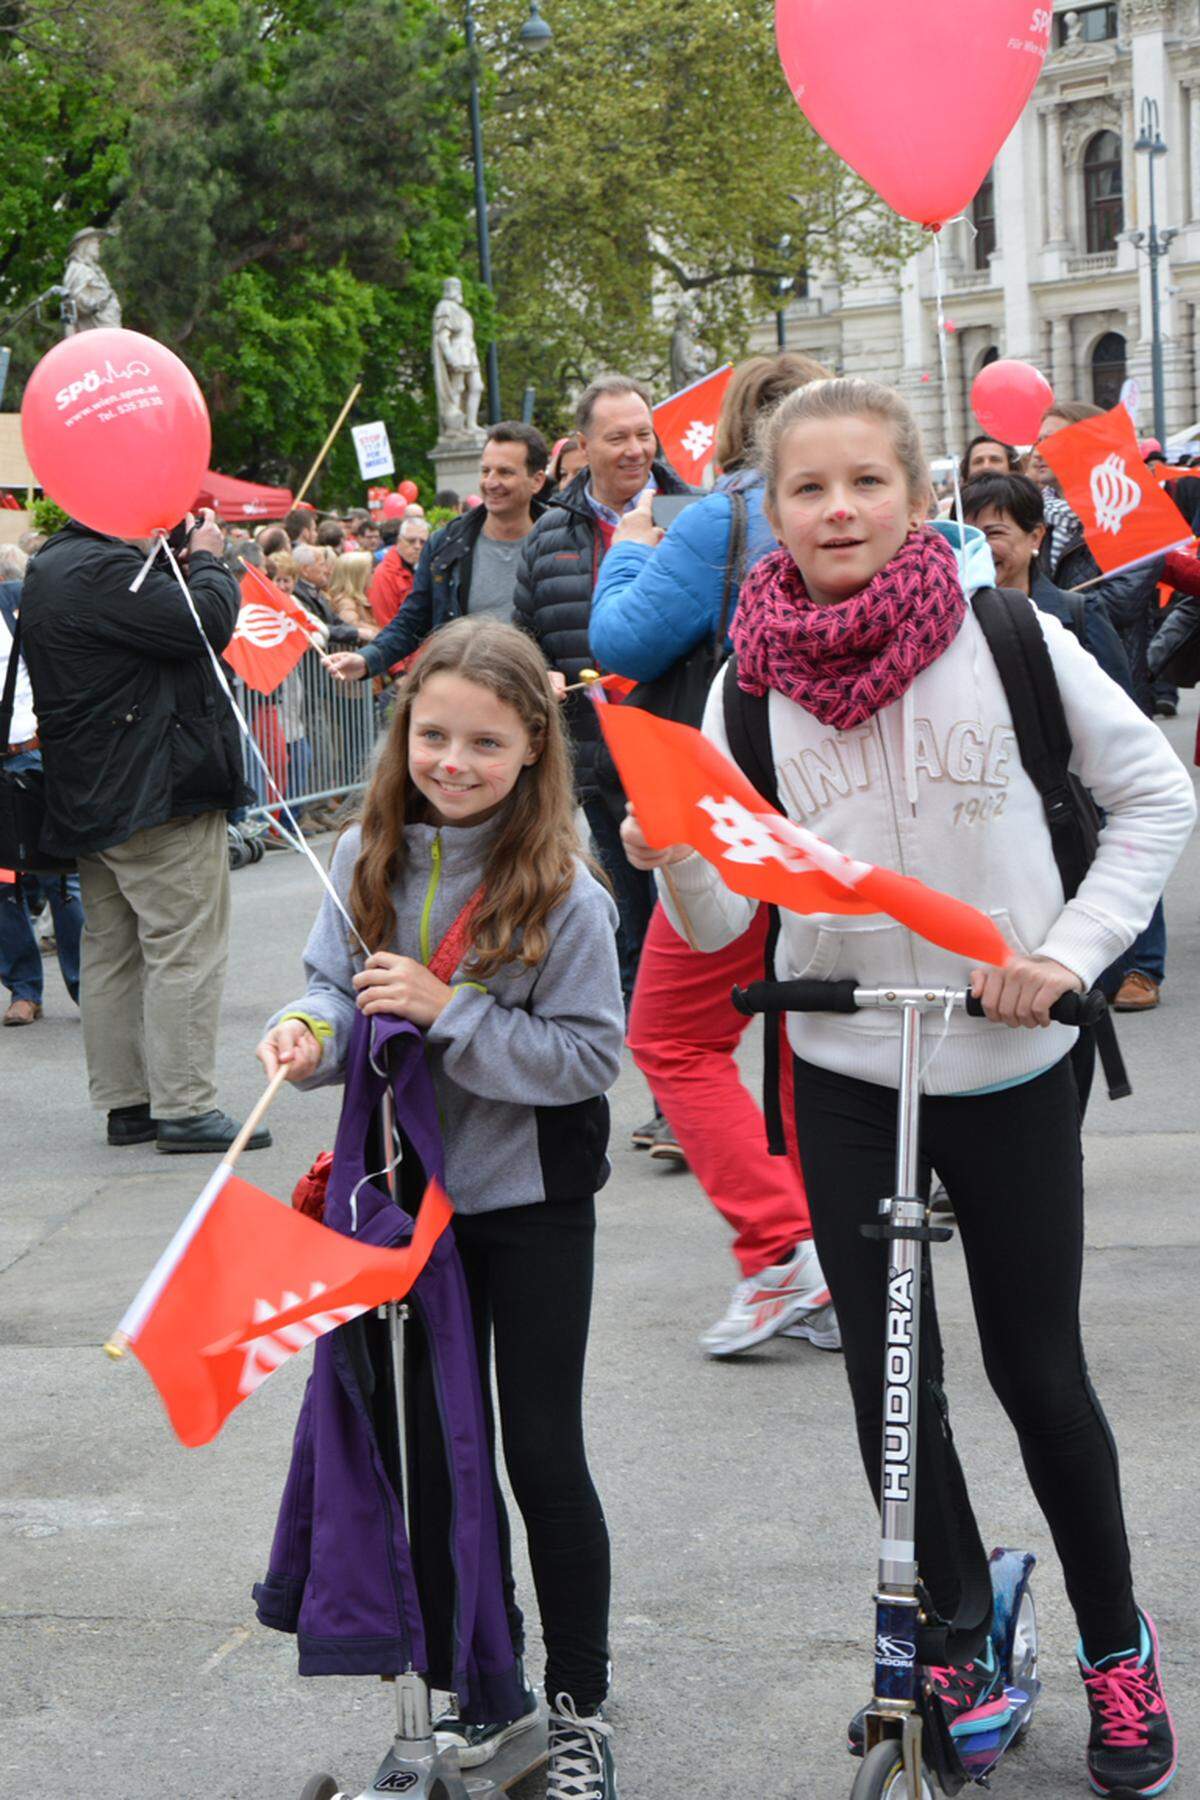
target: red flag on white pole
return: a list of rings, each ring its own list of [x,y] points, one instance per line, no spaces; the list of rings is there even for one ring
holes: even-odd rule
[[[452,1205],[436,1182],[429,1183],[407,1249],[370,1248],[332,1230],[242,1180],[222,1162],[184,1220],[121,1323],[119,1333],[153,1379],[178,1438],[191,1447],[211,1441],[231,1412],[295,1351],[375,1305],[402,1299],[415,1283],[452,1216]]]
[[[1065,427],[1039,442],[1038,451],[1057,476],[1065,498],[1081,520],[1087,543],[1102,571],[1116,572],[1187,542],[1192,534],[1189,524],[1143,460],[1132,421],[1124,405],[1119,404],[1108,413]]]
[[[666,458],[685,481],[694,486],[702,485],[705,472],[713,462],[718,418],[725,393],[733,372],[733,364],[726,364],[653,408],[654,423]]]

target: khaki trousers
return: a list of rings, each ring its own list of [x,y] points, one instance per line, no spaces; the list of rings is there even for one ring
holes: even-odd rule
[[[149,1102],[154,1119],[177,1119],[200,1115],[216,1106],[215,1067],[216,1032],[227,959],[230,900],[226,818],[224,812],[209,812],[140,831],[116,847],[78,859],[85,924],[82,941],[81,1010],[90,1099],[102,1111]]]

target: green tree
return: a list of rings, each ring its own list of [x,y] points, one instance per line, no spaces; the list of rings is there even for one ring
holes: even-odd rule
[[[494,255],[506,404],[512,407],[525,380],[533,380],[550,418],[569,385],[605,366],[639,369],[664,388],[670,326],[662,321],[661,302],[687,297],[701,324],[703,340],[723,356],[744,352],[751,320],[776,306],[775,283],[818,263],[841,270],[856,259],[898,261],[911,248],[912,235],[814,134],[790,96],[776,53],[771,8],[733,0],[554,0],[546,9],[555,38],[536,58],[519,58],[511,48],[522,0],[478,0],[490,71],[487,162],[493,186]]]

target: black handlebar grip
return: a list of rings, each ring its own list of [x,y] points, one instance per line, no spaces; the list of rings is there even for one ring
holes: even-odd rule
[[[745,988],[735,987],[731,993],[735,1009],[745,1015],[775,1012],[814,1012],[851,1013],[857,1010],[854,996],[858,983],[857,979],[830,981],[798,979],[784,982],[754,982]]]
[[[1108,1003],[1102,990],[1095,988],[1085,993],[1067,992],[1050,1008],[1050,1018],[1056,1022],[1070,1026],[1087,1027],[1094,1026],[1105,1013]],[[975,996],[969,995],[966,1004],[966,1012],[973,1017],[984,1017],[982,1005]]]

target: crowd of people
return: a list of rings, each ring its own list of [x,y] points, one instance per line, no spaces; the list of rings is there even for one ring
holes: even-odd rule
[[[652,1098],[633,1145],[690,1169],[731,1228],[737,1272],[727,1309],[701,1338],[707,1355],[733,1358],[782,1333],[845,1355],[865,1470],[879,1498],[884,1250],[861,1235],[893,1180],[896,1068],[895,1025],[880,1015],[770,1019],[763,1110],[740,1082],[732,986],[769,972],[973,988],[987,1016],[950,1020],[925,1084],[922,1192],[940,1179],[959,1223],[984,1358],[1062,1560],[1091,1720],[1086,1762],[1097,1792],[1161,1793],[1176,1760],[1152,1620],[1136,1599],[1113,1442],[1079,1347],[1083,1203],[1080,1126],[1091,1062],[1048,1009],[1060,995],[1102,984],[1118,1010],[1152,1011],[1166,976],[1162,893],[1196,813],[1191,781],[1152,720],[1179,705],[1161,677],[1159,582],[1200,593],[1200,565],[1174,557],[1099,582],[1081,527],[1039,454],[977,437],[962,460],[962,519],[939,518],[919,431],[899,395],[785,352],[737,367],[719,419],[716,486],[692,494],[660,453],[648,390],[633,376],[602,375],[581,394],[573,432],[551,448],[533,425],[502,421],[486,433],[477,498],[432,530],[419,503],[390,521],[300,509],[254,533],[202,517],[189,539],[185,578],[204,636],[171,575],[152,567],[132,638],[126,599],[144,552],[71,523],[31,555],[0,551],[0,657],[18,626],[24,663],[6,758],[44,766],[48,850],[77,861],[78,875],[22,877],[0,892],[0,976],[14,995],[4,1024],[34,1024],[44,998],[31,906],[48,901],[67,992],[80,1004],[90,1092],[113,1145],[220,1151],[237,1128],[215,1103],[216,1028],[230,924],[225,818],[250,802],[238,735],[210,661],[234,632],[240,563],[257,564],[318,622],[323,681],[374,684],[381,726],[359,818],[337,840],[328,893],[305,950],[305,990],[270,1021],[259,1056],[304,1085],[343,1080],[371,1019],[398,1016],[425,1032],[482,1368],[494,1354],[508,1471],[527,1532],[546,1649],[554,1800],[616,1800],[608,1685],[609,1536],[583,1447],[582,1411],[597,1192],[609,1175],[607,1101],[626,1041]],[[689,848],[648,843],[605,751],[588,685],[596,669],[630,678],[653,708],[672,672],[698,657],[711,678],[702,730],[777,806],[853,856],[918,875],[989,912],[1013,951],[1004,970],[974,969],[879,916],[810,918],[741,899]],[[1008,700],[971,603],[995,585],[1028,596],[1045,640],[1074,747],[1072,769],[1106,820],[1083,886],[1065,899],[1038,791],[1013,749]],[[953,1448],[924,1440],[917,1548],[932,1609],[952,1617],[958,1576],[936,1513]],[[536,1714],[507,1571],[516,1683],[502,1716],[441,1721],[467,1761],[482,1762]],[[937,1672],[952,1732],[970,1732],[995,1711],[1000,1673],[982,1641],[972,1658]],[[310,793],[306,748],[321,730],[312,681],[275,699],[288,797]],[[1189,520],[1200,516],[1200,479],[1173,488]],[[687,501],[668,530],[654,521],[659,496]],[[1044,434],[1093,410],[1057,403]]]

